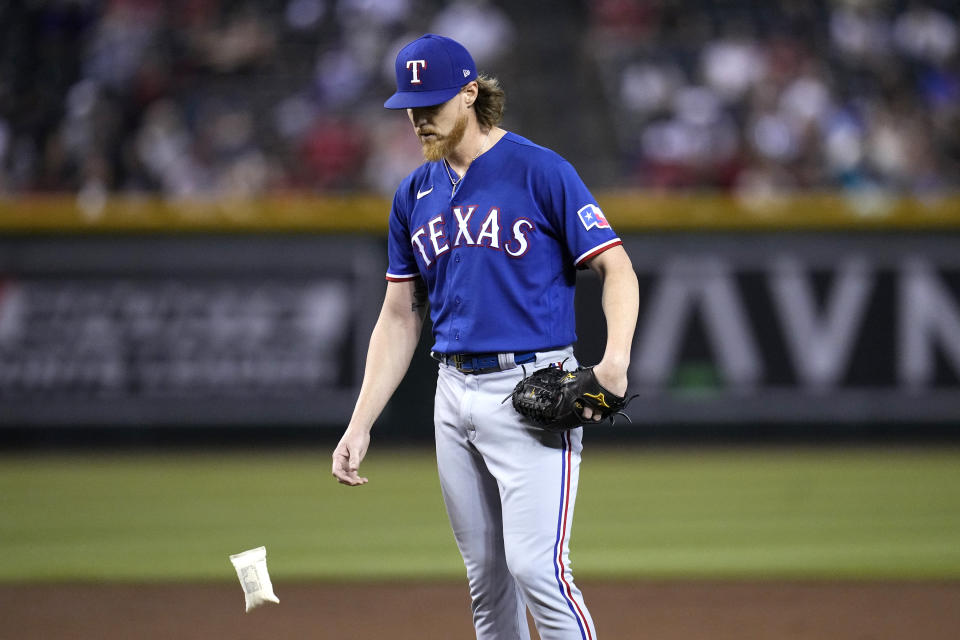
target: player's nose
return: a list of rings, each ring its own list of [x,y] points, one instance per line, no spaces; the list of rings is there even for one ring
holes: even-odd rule
[[[411,117],[411,119],[414,125],[419,128],[424,126],[430,121],[425,113],[418,113],[415,109]]]
[[[407,110],[411,120],[415,126],[421,126],[430,123],[432,115],[438,110],[438,106],[430,106],[426,107],[415,107]]]

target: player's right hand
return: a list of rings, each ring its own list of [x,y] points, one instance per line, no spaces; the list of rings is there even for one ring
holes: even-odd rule
[[[359,466],[367,451],[370,440],[370,433],[362,431],[358,432],[348,428],[332,454],[332,475],[342,484],[350,486],[359,486],[367,483],[369,479],[358,475]]]

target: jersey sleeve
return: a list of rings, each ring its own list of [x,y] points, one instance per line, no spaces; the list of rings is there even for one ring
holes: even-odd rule
[[[574,266],[584,268],[589,260],[607,250],[622,243],[606,219],[596,200],[571,164],[562,159],[543,176],[548,182],[546,201],[542,204],[547,208],[546,214],[554,220],[557,232],[564,242]]]
[[[388,226],[388,266],[386,277],[388,281],[400,282],[414,279],[420,275],[413,252],[407,221],[407,212],[403,204],[403,199],[399,188],[392,203]]]

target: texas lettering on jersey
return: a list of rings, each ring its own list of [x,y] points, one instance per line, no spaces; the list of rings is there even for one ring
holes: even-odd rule
[[[446,215],[438,214],[411,234],[411,243],[428,269],[441,256],[452,249],[465,246],[484,247],[501,251],[514,258],[520,257],[526,253],[529,247],[529,232],[535,228],[533,222],[521,216],[510,222],[506,228],[502,225],[500,208],[495,206],[490,208],[486,214],[478,215],[479,206],[475,205],[452,207]]]
[[[406,177],[396,191],[388,223],[388,282],[404,282],[421,277],[427,290],[435,340],[433,350],[445,353],[477,353],[539,350],[572,344],[576,339],[573,305],[577,269],[585,268],[592,259],[621,242],[574,168],[557,154],[509,132],[473,162],[458,188],[448,192],[449,176],[441,162],[425,163]],[[544,277],[561,269],[561,277]]]

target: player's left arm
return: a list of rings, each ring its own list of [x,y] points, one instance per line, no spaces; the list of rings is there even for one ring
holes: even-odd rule
[[[600,385],[621,396],[625,395],[627,387],[627,373],[630,362],[631,349],[638,316],[639,302],[638,280],[630,258],[622,246],[618,245],[603,252],[590,260],[588,266],[602,279],[602,306],[607,328],[607,339],[604,354],[601,360],[594,368],[594,373]],[[590,418],[587,408],[584,413],[585,418]]]

